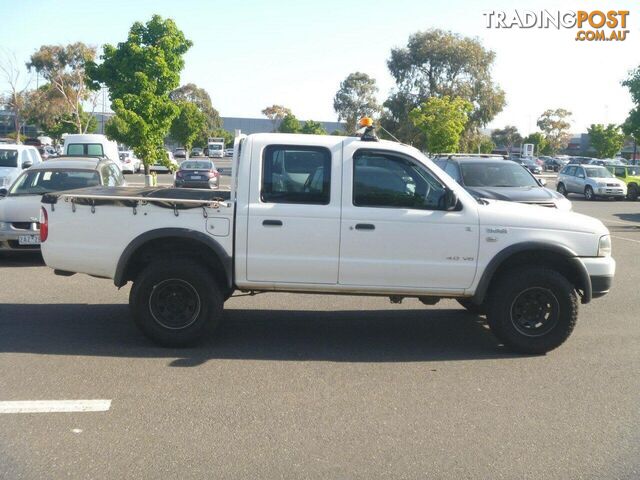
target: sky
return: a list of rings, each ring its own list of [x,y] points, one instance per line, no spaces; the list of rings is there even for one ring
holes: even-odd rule
[[[126,40],[127,32],[134,21],[148,21],[154,13],[172,18],[194,44],[185,57],[186,62],[180,83],[192,82],[208,91],[222,117],[261,117],[261,110],[268,105],[281,104],[289,107],[298,118],[328,121],[338,120],[333,108],[333,98],[341,81],[350,73],[361,70],[375,78],[379,87],[378,98],[382,103],[395,84],[386,66],[392,48],[404,47],[411,33],[439,27],[477,39],[496,54],[492,77],[506,93],[507,107],[487,126],[494,129],[514,124],[525,135],[536,130],[536,120],[545,109],[564,108],[572,112],[572,132],[581,134],[592,123],[622,123],[632,106],[628,90],[619,84],[640,62],[640,8],[632,1],[557,0],[553,1],[460,0],[436,1],[422,0],[362,1],[328,0],[311,2],[304,0],[206,0],[90,0],[20,0],[18,9],[16,1],[0,0],[0,48],[25,61],[42,44],[64,44],[79,41],[98,47]],[[539,10],[562,11],[605,9],[630,10],[627,27],[631,31],[624,42],[575,42],[575,30],[519,29],[487,29],[485,13],[490,11]]]

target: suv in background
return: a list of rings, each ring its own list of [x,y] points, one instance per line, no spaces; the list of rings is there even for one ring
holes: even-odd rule
[[[446,159],[441,157],[434,162],[475,197],[516,202],[557,208],[568,211],[572,209],[571,203],[562,195],[550,189],[544,187],[546,181],[536,179],[529,170],[513,161],[491,158],[467,157],[457,156]]]
[[[29,168],[42,162],[42,159],[36,147],[27,145],[9,144],[2,144],[0,147],[0,188],[9,188],[23,170]]]
[[[624,199],[627,194],[627,187],[625,183],[617,178],[606,168],[602,166],[590,165],[569,164],[559,174],[557,180],[557,191],[566,197],[570,193],[576,193],[584,195],[587,200],[594,200],[599,197],[606,197],[618,199]]]
[[[629,166],[611,165],[606,167],[614,176],[626,183],[627,187],[627,198],[630,200],[636,200],[640,192],[640,166]]]

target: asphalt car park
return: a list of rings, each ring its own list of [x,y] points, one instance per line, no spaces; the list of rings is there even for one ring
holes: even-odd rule
[[[155,347],[134,329],[127,307],[129,286],[116,291],[109,281],[84,276],[56,277],[35,255],[1,256],[0,266],[0,410],[0,478],[472,478],[537,479],[610,478],[631,479],[640,477],[640,324],[637,313],[640,243],[640,202],[586,201],[579,195],[570,196],[575,211],[600,218],[611,231],[618,269],[612,293],[582,307],[575,332],[566,344],[545,356],[522,356],[508,353],[489,332],[483,321],[448,299],[431,308],[409,298],[398,306],[382,298],[272,294],[230,298],[219,334],[196,348],[174,350]],[[48,413],[2,413],[4,403],[35,401],[51,401],[43,404]],[[96,411],[55,413],[56,401],[102,401]],[[159,175],[160,183],[171,183],[172,175]],[[21,411],[18,403],[5,411]],[[127,175],[129,183],[141,176]]]

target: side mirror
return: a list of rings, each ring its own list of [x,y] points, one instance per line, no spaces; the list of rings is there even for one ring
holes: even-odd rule
[[[5,188],[0,188],[0,197],[6,197],[8,193],[8,190]]]
[[[445,206],[445,210],[449,211],[454,210],[457,206],[458,202],[458,198],[455,192],[448,188],[445,191],[444,200]]]
[[[546,187],[547,183],[546,179],[542,178],[541,178],[539,179],[538,180],[539,184],[544,187],[545,185]]]
[[[27,160],[22,163],[22,169],[27,169],[31,167],[32,167],[33,163],[31,160]]]

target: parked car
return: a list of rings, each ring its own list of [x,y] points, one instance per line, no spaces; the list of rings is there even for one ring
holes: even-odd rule
[[[640,193],[640,166],[627,166],[611,165],[606,168],[616,177],[626,183],[627,187],[627,198],[630,200],[636,200]]]
[[[229,148],[224,150],[224,157],[233,157],[233,148]]]
[[[14,251],[39,249],[40,242],[39,233],[39,222],[40,202],[43,194],[96,186],[124,186],[125,182],[119,167],[108,159],[67,157],[53,159],[32,167],[21,174],[10,188],[0,188],[0,251],[7,250]]]
[[[203,149],[198,147],[194,147],[191,151],[191,156],[194,157],[200,157],[204,156]]]
[[[569,162],[558,158],[550,157],[541,157],[544,162],[544,170],[558,172]]]
[[[173,152],[174,159],[175,158],[186,158],[186,149],[182,148],[176,148]]]
[[[58,154],[54,147],[47,145],[43,146],[37,148],[43,161],[45,161],[53,157],[58,156]]]
[[[180,168],[176,173],[176,177],[174,183],[175,187],[188,188],[202,188],[213,189],[219,187],[219,179],[220,175],[212,161],[208,160],[185,160],[180,164]]]
[[[625,165],[625,163],[620,160],[616,159],[594,159],[589,162],[590,165],[608,166],[621,165]]]
[[[594,200],[600,197],[606,197],[620,199],[624,199],[627,194],[627,187],[625,183],[617,178],[605,167],[594,165],[581,165],[569,164],[559,174],[557,180],[557,191],[566,197],[571,193],[583,194],[587,200]]]
[[[600,220],[575,213],[510,202],[477,200],[415,148],[394,142],[378,141],[367,131],[366,139],[323,135],[263,134],[236,137],[238,168],[230,191],[154,187],[102,192],[92,189],[46,195],[42,198],[42,253],[47,265],[63,276],[79,272],[112,279],[117,288],[133,282],[129,297],[132,318],[144,334],[163,346],[180,346],[203,340],[222,318],[224,303],[236,290],[385,296],[396,302],[411,296],[431,305],[443,298],[455,298],[468,310],[486,312],[488,325],[506,347],[521,352],[541,354],[559,346],[572,334],[578,315],[578,305],[609,293],[615,272],[610,233]],[[83,251],[100,252],[95,255],[78,255]]]
[[[511,160],[523,166],[528,169],[531,173],[538,174],[542,174],[543,171],[541,166],[532,158],[526,157],[521,158],[516,158]]]
[[[136,157],[134,152],[131,150],[120,150],[119,155],[120,160],[121,164],[121,168],[123,173],[138,173],[140,170],[142,165],[142,161]]]
[[[577,164],[575,165],[582,164],[588,164],[595,159],[591,157],[575,156],[569,156],[568,159],[570,164]]]
[[[7,144],[2,144],[0,147],[0,188],[8,188],[13,183],[23,170],[29,168],[42,162],[42,159],[36,147],[27,145]]]
[[[166,151],[168,161],[172,168],[167,168],[167,166],[162,164],[157,163],[150,165],[149,169],[151,172],[164,173],[171,173],[172,171],[176,171],[179,167],[178,163],[170,151]]]
[[[518,202],[556,208],[567,211],[572,209],[571,203],[562,195],[544,186],[546,182],[542,179],[536,179],[528,169],[514,162],[495,159],[490,159],[457,157],[449,159],[439,159],[434,162],[475,197]]]

